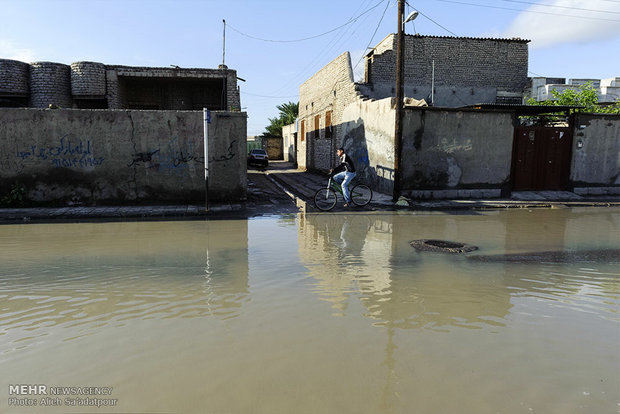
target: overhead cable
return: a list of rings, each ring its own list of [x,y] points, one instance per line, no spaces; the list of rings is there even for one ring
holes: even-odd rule
[[[236,32],[244,36],[252,39],[266,42],[283,43],[288,43],[301,42],[321,37],[336,31],[356,21],[361,17],[373,10],[383,3],[383,0],[378,3],[365,11],[359,15],[351,19],[345,23],[326,32],[305,38],[286,40],[267,39],[249,35],[233,27],[229,24],[226,25]]]
[[[453,0],[435,0],[442,2],[472,6],[488,8],[507,10],[520,12],[527,13],[532,13],[550,15],[568,17],[584,19],[592,20],[607,21],[616,22],[620,22],[620,19],[610,19],[599,17],[594,17],[578,15],[565,14],[548,12],[531,10],[519,9],[488,5],[479,4]]]

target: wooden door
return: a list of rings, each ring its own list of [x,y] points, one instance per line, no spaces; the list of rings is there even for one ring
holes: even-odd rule
[[[513,159],[513,190],[565,190],[570,170],[570,165],[572,138],[570,128],[524,127],[517,127],[515,131]]]

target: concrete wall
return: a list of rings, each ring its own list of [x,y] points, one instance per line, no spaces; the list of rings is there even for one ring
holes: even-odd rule
[[[203,112],[198,111],[51,110],[0,108],[0,140],[2,147],[0,154],[0,194],[4,195],[14,183],[18,182],[25,187],[27,199],[34,202],[61,204],[83,204],[204,202]],[[235,112],[213,112],[209,132],[210,200],[245,200],[247,187],[246,155],[246,114]]]
[[[514,126],[514,115],[510,113],[427,109],[406,109],[403,123],[403,148],[401,161],[402,191],[414,198],[469,197],[472,190],[476,190],[476,195],[491,197],[501,195],[502,190],[508,191],[510,180]]]
[[[379,101],[375,101],[358,99],[344,109],[341,126],[343,148],[351,156],[356,167],[357,174],[375,190],[389,194],[393,192],[395,112],[392,108],[392,99],[388,98]]]
[[[297,134],[296,124],[291,124],[283,127],[283,159],[286,161],[296,163],[296,144],[295,142]]]
[[[264,148],[267,152],[269,160],[279,160],[283,159],[283,139],[275,137],[266,138],[266,137],[262,139]]]
[[[616,194],[620,188],[620,115],[604,115],[576,114],[575,119],[575,128],[573,136],[573,145],[569,185],[575,188],[575,192],[582,194],[606,194],[610,192]],[[611,189],[604,189],[599,187],[615,187],[615,191]]]

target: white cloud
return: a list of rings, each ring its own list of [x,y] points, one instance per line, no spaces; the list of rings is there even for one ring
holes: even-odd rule
[[[32,50],[23,48],[19,48],[14,45],[10,42],[4,39],[0,39],[0,58],[7,59],[16,60],[28,63],[35,61],[35,52]]]
[[[508,29],[504,32],[503,37],[518,37],[531,39],[531,48],[543,48],[568,43],[586,43],[594,41],[620,37],[620,3],[601,0],[584,1],[580,0],[556,0],[546,4],[561,7],[548,7],[537,5],[529,7],[527,12],[520,13]],[[592,12],[588,10],[603,10],[607,13]]]

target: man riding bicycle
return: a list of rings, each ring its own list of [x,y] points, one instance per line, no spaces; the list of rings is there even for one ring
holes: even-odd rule
[[[356,175],[354,164],[350,156],[345,153],[343,148],[339,148],[336,152],[340,160],[340,165],[333,169],[330,169],[330,174],[334,174],[333,179],[341,185],[345,202],[344,206],[348,207],[351,202],[350,192],[348,186],[351,181]]]

